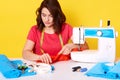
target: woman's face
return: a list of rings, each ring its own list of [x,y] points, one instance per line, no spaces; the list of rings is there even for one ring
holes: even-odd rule
[[[52,27],[53,25],[53,17],[47,8],[43,8],[41,12],[41,17],[43,22],[46,28],[47,27]]]

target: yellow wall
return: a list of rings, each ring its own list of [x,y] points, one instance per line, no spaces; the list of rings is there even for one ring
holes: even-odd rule
[[[26,38],[27,34],[29,30],[32,25],[36,24],[35,18],[36,19],[35,11],[36,9],[40,4],[42,0],[1,0],[0,3],[0,53],[4,53],[5,54],[9,57],[21,57],[22,55],[22,49],[24,45]],[[107,20],[110,19],[111,21],[111,26],[115,26],[113,27],[120,33],[119,27],[120,25],[120,0],[59,0],[59,1],[64,12],[67,18],[67,22],[71,24],[73,26],[81,26],[79,25],[88,26],[99,26],[99,22],[101,18],[103,21],[103,26],[106,26],[107,24]],[[120,39],[118,36],[116,40],[117,53],[117,57],[120,57],[120,51],[119,49]],[[90,40],[92,41],[88,41],[89,45],[94,45],[94,41]],[[96,46],[96,43],[95,45],[93,48],[97,47]]]

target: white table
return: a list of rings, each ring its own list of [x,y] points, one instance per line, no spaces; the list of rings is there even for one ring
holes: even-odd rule
[[[1,73],[0,76],[0,80],[107,80],[109,79],[94,77],[89,77],[85,75],[84,76],[85,72],[74,72],[72,71],[72,67],[79,66],[83,67],[84,68],[85,67],[89,69],[96,64],[92,63],[83,63],[77,62],[70,60],[68,61],[62,61],[54,63],[53,65],[55,68],[55,70],[51,73],[42,74],[38,74],[33,76],[29,76],[21,77],[17,78],[7,79],[3,76],[2,75]],[[30,61],[28,61],[21,59],[25,62],[30,63]]]

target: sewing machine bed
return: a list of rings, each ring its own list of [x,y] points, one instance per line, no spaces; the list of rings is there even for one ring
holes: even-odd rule
[[[17,78],[7,79],[0,73],[0,80],[107,80],[109,79],[94,77],[89,77],[85,75],[84,76],[85,72],[74,72],[72,71],[72,67],[79,66],[83,67],[81,68],[85,68],[90,69],[93,65],[94,67],[95,63],[83,63],[77,62],[70,60],[68,61],[61,61],[53,64],[53,65],[55,68],[56,69],[52,72],[51,73],[39,74],[33,76],[29,76],[21,77]],[[30,63],[32,62],[28,61],[21,59],[25,62]]]

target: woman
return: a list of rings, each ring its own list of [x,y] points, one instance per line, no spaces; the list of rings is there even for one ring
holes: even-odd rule
[[[72,43],[68,43],[69,39],[73,38],[72,37],[72,28],[69,24],[65,23],[66,19],[65,15],[64,14],[61,9],[59,2],[56,0],[44,0],[41,4],[39,8],[38,8],[36,12],[37,16],[36,22],[37,20],[37,25],[32,26],[31,30],[29,32],[26,43],[23,50],[23,58],[26,59],[31,60],[38,61],[38,60],[44,63],[52,63],[56,60],[57,60],[58,56],[56,55],[62,54],[64,58],[62,58],[58,60],[65,60],[69,59],[70,55],[69,55],[72,49],[75,48],[79,47],[79,46]],[[85,42],[84,49],[88,49],[88,47],[86,43]],[[58,57],[60,58],[60,56]],[[64,59],[65,58],[67,59]]]

